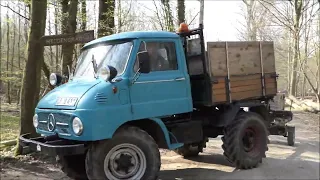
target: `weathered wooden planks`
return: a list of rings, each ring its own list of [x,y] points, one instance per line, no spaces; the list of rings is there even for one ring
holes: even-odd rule
[[[273,42],[243,41],[239,42],[207,42],[207,49],[208,54],[207,58],[208,70],[213,82],[211,90],[212,90],[212,97],[213,103],[215,103],[255,98],[266,96],[274,96],[277,92],[277,84],[275,75],[275,60]],[[228,78],[230,83],[225,83]]]
[[[229,64],[229,75],[244,75],[251,74],[262,73],[261,65],[261,61],[260,54],[262,54],[263,70],[264,73],[271,73],[275,72],[275,59],[273,42],[261,42],[261,53],[260,50],[260,42],[250,41],[243,41],[239,42],[207,42],[208,56],[207,60],[209,65],[210,72],[212,76],[227,76],[228,72],[227,63]],[[228,54],[228,63],[227,61],[227,53]]]
[[[232,76],[230,78],[230,91],[231,95],[230,97],[232,101],[253,98],[258,98],[263,96],[263,88],[262,83],[261,74],[254,74],[254,75]],[[227,96],[228,98],[228,92],[226,87],[227,87],[225,82],[226,78],[224,77],[215,77],[216,84],[212,84],[212,98],[214,103],[224,102],[228,101]],[[265,86],[266,96],[271,95],[273,95],[277,93],[277,86],[275,77],[271,77],[270,74],[266,74],[266,78],[265,76],[264,81]]]

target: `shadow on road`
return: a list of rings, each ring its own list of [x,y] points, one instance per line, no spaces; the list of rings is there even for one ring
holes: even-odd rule
[[[209,154],[203,155],[203,154],[197,157],[190,158],[186,158],[186,159],[196,162],[212,164],[222,165],[226,166],[230,166],[231,168],[232,164],[225,158],[226,157],[220,154],[211,154],[207,155]]]
[[[319,179],[319,162],[299,159],[301,158],[293,159],[290,157],[287,159],[282,159],[270,157],[264,159],[262,164],[261,164],[256,168],[249,170],[240,170],[236,169],[225,159],[223,155],[217,154],[210,155],[201,155],[198,157],[187,159],[197,163],[196,167],[194,166],[184,166],[184,168],[180,168],[167,170],[162,170],[159,176],[159,180],[190,180],[197,179],[201,180],[222,179],[239,179],[243,180],[252,179]]]

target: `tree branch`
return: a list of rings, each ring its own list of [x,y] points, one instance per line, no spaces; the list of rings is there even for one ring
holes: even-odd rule
[[[290,19],[289,19],[281,12],[270,2],[266,0],[259,0],[258,2],[272,14],[281,24],[287,27],[292,31],[293,31],[292,27],[284,22],[285,21],[280,20],[280,18],[272,12],[269,8],[264,5],[264,4],[265,3],[266,3],[276,10],[280,15],[284,17],[287,22],[290,22]],[[263,2],[264,2],[264,3],[261,3]]]
[[[0,4],[0,6],[10,9],[11,11],[23,18],[27,20],[31,20],[30,19],[24,16],[17,12],[13,9],[7,5],[4,5]]]

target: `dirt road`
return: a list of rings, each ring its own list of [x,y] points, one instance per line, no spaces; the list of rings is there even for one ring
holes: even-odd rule
[[[269,150],[267,153],[267,157],[259,167],[251,170],[235,170],[222,155],[221,142],[220,138],[210,140],[204,152],[199,157],[192,159],[183,159],[178,155],[171,151],[162,151],[162,164],[159,179],[164,180],[170,179],[177,180],[197,179],[201,180],[208,179],[293,179],[319,179],[319,168],[320,163],[319,150],[319,115],[299,112],[295,112],[292,124],[296,125],[296,143],[294,147],[287,146],[286,138],[278,136],[270,136],[271,143],[269,145]],[[19,161],[12,159],[7,159],[1,163],[1,180],[14,179],[20,180],[23,179],[33,179],[50,180],[54,179],[65,180],[69,179],[54,166],[54,165],[33,159],[26,159]]]

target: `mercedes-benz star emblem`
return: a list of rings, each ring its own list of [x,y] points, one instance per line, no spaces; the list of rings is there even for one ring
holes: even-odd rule
[[[51,114],[53,113],[49,114],[48,119],[48,129],[49,131],[53,131],[55,127],[55,119],[53,114]]]

